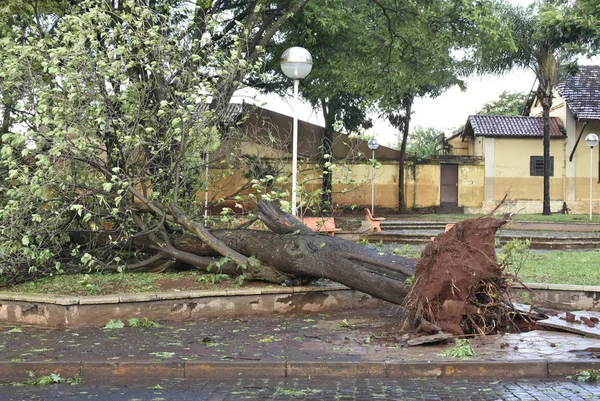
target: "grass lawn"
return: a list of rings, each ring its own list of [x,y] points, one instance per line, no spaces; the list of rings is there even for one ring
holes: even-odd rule
[[[563,284],[591,285],[600,286],[600,251],[579,251],[575,252],[554,251],[550,252],[531,252],[520,271],[518,275],[519,279],[524,282]]]
[[[591,250],[589,251],[555,251],[541,252],[529,251],[524,263],[516,276],[523,282],[529,282],[559,284],[590,285],[600,286],[600,251]],[[412,258],[419,258],[422,248],[421,246],[400,245],[392,249],[394,253],[400,256]]]
[[[230,277],[223,274],[203,274],[198,271],[193,271],[154,273],[126,273],[122,275],[117,273],[104,274],[100,273],[65,275],[59,275],[21,284],[8,288],[4,288],[0,290],[21,293],[29,293],[63,295],[105,295],[129,293],[179,291],[202,290],[213,290],[234,288],[251,285],[251,282],[242,282],[235,277]]]
[[[512,220],[519,221],[551,222],[561,223],[559,222],[582,223],[600,223],[600,215],[593,215],[591,221],[588,214],[583,215],[579,214],[566,214],[554,213],[553,215],[547,216],[540,214],[517,214],[511,217]],[[412,220],[423,220],[446,221],[457,221],[484,216],[479,214],[428,214],[426,215],[405,215]]]
[[[7,288],[1,288],[0,291],[62,295],[105,295],[127,293],[225,289],[252,286],[268,286],[264,283],[245,281],[241,282],[234,277],[214,274],[203,274],[194,270],[185,272],[105,274],[97,273],[93,274],[59,275]],[[561,284],[590,285],[600,286],[600,251],[588,251],[568,252],[562,251],[536,252],[530,251],[517,276],[523,282]],[[400,245],[396,247],[382,244],[370,244],[376,248],[409,258],[419,258],[422,247],[418,246]]]

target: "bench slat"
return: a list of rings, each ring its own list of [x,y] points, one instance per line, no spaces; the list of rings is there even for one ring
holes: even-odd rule
[[[301,222],[314,231],[319,232],[326,232],[329,236],[334,236],[334,233],[342,230],[340,228],[336,228],[334,218],[330,217],[304,217]]]

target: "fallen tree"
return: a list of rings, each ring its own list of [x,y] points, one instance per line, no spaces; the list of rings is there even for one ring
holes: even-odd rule
[[[129,264],[137,271],[157,271],[156,266],[171,266],[173,262],[181,263],[206,271],[216,271],[216,263],[220,272],[232,275],[243,275],[248,279],[279,283],[288,282],[303,282],[320,278],[326,278],[381,299],[400,305],[409,289],[405,283],[406,279],[414,274],[415,260],[382,253],[373,248],[337,237],[328,236],[314,232],[293,216],[283,212],[273,202],[262,200],[257,203],[257,216],[270,230],[229,229],[207,230],[202,224],[177,211],[167,218],[186,228],[186,233],[176,232],[167,234],[166,230],[133,237],[127,246],[149,254],[146,264],[138,262]],[[101,231],[93,234],[76,233],[73,237],[81,245],[103,246],[109,236]],[[161,211],[160,207],[148,201],[150,210]],[[118,235],[113,234],[110,238],[118,240]],[[226,263],[220,262],[221,258],[226,258]]]

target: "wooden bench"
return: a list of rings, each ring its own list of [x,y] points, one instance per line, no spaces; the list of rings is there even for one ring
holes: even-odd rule
[[[450,224],[446,224],[444,232],[447,232],[454,227],[455,224],[453,223],[448,223]],[[433,241],[435,238],[436,237],[431,237],[431,241]]]
[[[381,222],[385,220],[385,218],[381,217],[376,217],[378,218],[373,217],[369,208],[365,208],[367,222],[371,225],[369,230],[371,233],[376,232],[382,232],[382,230],[380,226]]]
[[[304,225],[317,232],[322,232],[326,233],[331,236],[334,236],[335,232],[341,231],[341,228],[336,228],[334,218],[332,217],[303,217],[302,221]]]

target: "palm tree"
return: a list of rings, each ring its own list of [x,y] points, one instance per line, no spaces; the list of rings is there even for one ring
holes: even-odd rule
[[[557,29],[561,18],[556,18],[565,14],[568,9],[561,0],[540,0],[526,8],[500,4],[498,6],[511,35],[501,39],[492,46],[486,46],[480,54],[481,60],[479,64],[482,72],[494,72],[499,73],[508,71],[516,67],[532,69],[535,74],[538,84],[535,93],[542,107],[543,129],[543,160],[544,164],[543,191],[543,215],[550,215],[550,171],[548,167],[550,163],[550,111],[553,100],[553,89],[561,77],[569,71],[574,71],[570,68],[575,53],[564,46],[574,39],[561,34]]]

